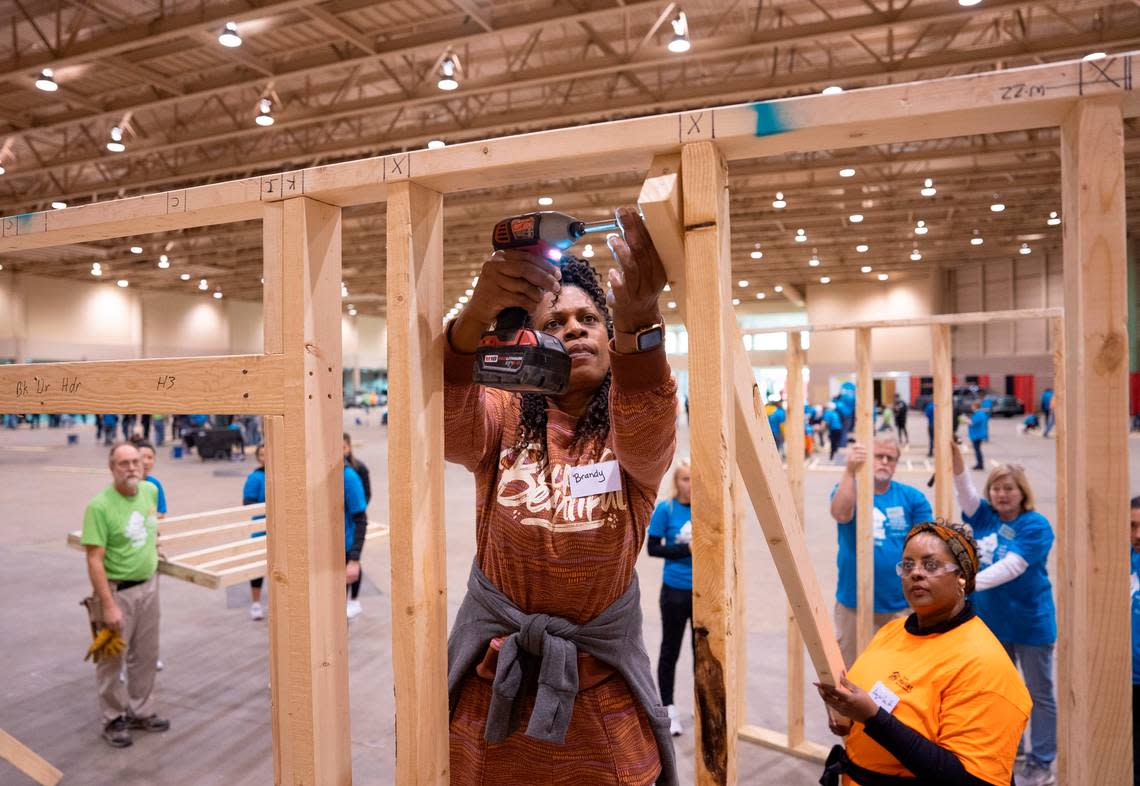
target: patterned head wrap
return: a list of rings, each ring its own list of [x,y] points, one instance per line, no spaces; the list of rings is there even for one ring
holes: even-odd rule
[[[907,534],[904,544],[917,535],[929,532],[945,542],[959,568],[966,583],[965,590],[968,595],[975,590],[975,580],[979,567],[976,542],[969,527],[963,524],[940,520],[936,522],[927,522],[916,524]]]

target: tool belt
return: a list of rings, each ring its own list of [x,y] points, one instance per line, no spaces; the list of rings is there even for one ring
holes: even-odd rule
[[[825,764],[825,769],[819,781],[820,786],[841,786],[841,775],[846,775],[861,786],[915,786],[919,781],[915,778],[911,777],[888,775],[865,769],[855,764],[848,758],[844,747],[836,744],[831,750]]]

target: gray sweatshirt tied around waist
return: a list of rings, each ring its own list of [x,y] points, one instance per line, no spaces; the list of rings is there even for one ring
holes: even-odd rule
[[[537,696],[525,734],[534,739],[563,745],[579,688],[577,658],[578,647],[616,670],[626,681],[632,693],[646,713],[657,744],[662,770],[657,782],[661,786],[676,786],[678,782],[667,711],[658,701],[650,661],[643,642],[639,584],[636,572],[624,593],[592,620],[580,626],[558,616],[525,613],[493,585],[474,561],[468,583],[468,589],[450,635],[448,645],[448,683],[450,711],[454,711],[465,676],[483,657],[490,639],[505,636],[500,648],[484,738],[493,743],[504,741],[518,726],[517,700],[524,685],[525,652],[539,658]]]

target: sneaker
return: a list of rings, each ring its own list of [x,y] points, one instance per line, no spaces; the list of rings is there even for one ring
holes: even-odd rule
[[[346,614],[348,619],[351,620],[362,614],[362,606],[358,600],[350,599],[346,603]]]
[[[120,716],[106,723],[103,729],[102,736],[110,746],[117,748],[123,748],[133,745],[133,740],[128,728],[126,717]]]
[[[161,718],[154,714],[141,718],[133,716],[128,717],[127,724],[130,729],[135,729],[150,732],[165,732],[170,728],[170,724],[169,720]]]
[[[670,720],[670,732],[673,737],[681,736],[683,732],[683,728],[680,719],[680,715],[675,706],[676,705],[668,705],[667,709]]]
[[[161,671],[164,669],[164,665],[160,658],[156,661],[156,671]]]
[[[264,613],[262,605],[258,602],[252,602],[249,608],[249,615],[252,620],[262,620],[264,617]]]
[[[1031,762],[1027,762],[1023,770],[1023,775],[1017,779],[1018,786],[1054,786],[1056,783],[1056,779],[1051,767],[1041,767],[1036,765]]]

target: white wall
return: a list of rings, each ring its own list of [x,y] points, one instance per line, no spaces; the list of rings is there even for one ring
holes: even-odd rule
[[[929,276],[893,282],[877,282],[821,285],[808,285],[805,294],[809,323],[815,324],[927,316],[935,313],[933,280]],[[928,366],[930,354],[930,333],[928,327],[878,329],[872,333],[872,359],[875,370],[919,370]],[[812,333],[808,360],[813,367],[854,370],[854,335],[852,331]]]
[[[261,303],[214,299],[208,294],[176,294],[117,287],[112,281],[80,281],[0,272],[0,357],[19,360],[90,360],[261,353],[263,345]],[[349,367],[356,357],[364,368],[386,368],[386,322],[381,317],[359,316],[342,320],[345,365]]]

